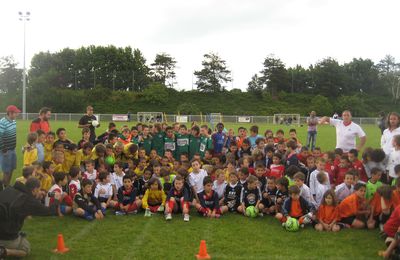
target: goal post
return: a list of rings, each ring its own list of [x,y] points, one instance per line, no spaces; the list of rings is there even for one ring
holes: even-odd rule
[[[273,124],[282,125],[295,125],[300,126],[300,114],[274,114],[273,119]]]
[[[165,118],[164,117],[164,113],[162,112],[138,112],[137,115],[137,121],[141,123],[163,123]]]

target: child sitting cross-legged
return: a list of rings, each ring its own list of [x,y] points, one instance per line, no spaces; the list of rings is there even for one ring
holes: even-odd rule
[[[331,231],[335,232],[340,231],[340,226],[336,224],[339,219],[339,209],[337,203],[335,194],[333,190],[327,190],[324,194],[317,212],[317,220],[318,224],[315,225],[315,229],[318,231]]]
[[[81,191],[76,194],[74,198],[73,205],[73,212],[76,216],[84,218],[87,220],[100,219],[104,217],[101,207],[100,203],[96,197],[92,193],[92,185],[93,185],[92,181],[88,179],[84,179],[81,184]]]
[[[72,201],[68,194],[67,193],[63,191],[62,187],[66,185],[67,185],[68,179],[66,174],[61,172],[57,172],[55,173],[54,174],[54,180],[55,184],[50,188],[48,192],[45,200],[45,204],[47,207],[53,204],[55,199],[55,193],[60,193],[61,195],[60,204],[60,208],[59,215],[62,216],[62,215],[70,213],[72,211],[71,204],[72,206]]]
[[[110,182],[109,172],[105,171],[101,171],[99,174],[99,184],[98,182],[94,191],[94,195],[99,201],[103,210],[103,214],[104,214],[104,210],[108,207],[114,208],[113,207],[115,206],[116,202],[117,201],[112,200],[113,196],[113,188]]]
[[[246,209],[252,205],[255,209],[256,213],[261,212],[263,211],[264,207],[265,206],[261,203],[262,197],[260,189],[257,187],[258,183],[258,178],[252,175],[247,178],[247,186],[242,188],[241,196],[240,200],[241,204],[238,208],[238,211],[246,216]],[[262,213],[260,213],[260,216],[262,216]]]
[[[305,224],[310,224],[312,221],[312,214],[314,210],[313,205],[306,200],[300,196],[300,188],[296,186],[290,186],[289,189],[289,197],[285,201],[282,208],[282,213],[277,213],[275,217],[282,223],[282,226],[285,226],[285,223],[288,217],[297,218],[301,227],[304,227]]]

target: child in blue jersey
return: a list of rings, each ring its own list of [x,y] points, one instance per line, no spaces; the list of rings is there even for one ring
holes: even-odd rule
[[[172,213],[179,213],[179,212],[183,213],[185,222],[189,221],[190,194],[189,189],[185,185],[185,179],[179,175],[174,178],[173,186],[167,195],[166,208],[165,207],[166,220],[172,220]]]
[[[212,177],[206,176],[203,181],[204,190],[197,195],[200,203],[196,203],[195,206],[199,214],[204,216],[205,217],[214,218],[218,218],[220,217],[222,213],[220,209],[218,196],[217,193],[212,188],[213,182],[211,178]]]
[[[126,175],[123,178],[123,186],[121,186],[118,190],[117,199],[118,197],[118,202],[115,206],[116,211],[115,214],[118,215],[133,214],[137,213],[137,211],[141,206],[141,200],[140,200],[138,195],[138,191],[133,185],[131,177],[132,176]]]
[[[214,156],[217,155],[221,155],[223,150],[226,139],[227,138],[225,133],[223,132],[224,128],[224,127],[223,123],[218,123],[216,127],[217,127],[217,132],[212,135],[212,139],[214,150]]]

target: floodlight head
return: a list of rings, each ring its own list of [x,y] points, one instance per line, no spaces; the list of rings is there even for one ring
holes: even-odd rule
[[[26,15],[29,16],[30,14],[30,12],[26,12]]]
[[[22,12],[18,12],[19,15],[22,15]]]

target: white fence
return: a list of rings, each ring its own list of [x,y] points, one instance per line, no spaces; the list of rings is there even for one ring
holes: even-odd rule
[[[266,116],[232,115],[222,115],[222,122],[227,123],[232,123],[247,124],[245,123],[240,123],[240,119],[244,117],[248,118],[249,124],[273,124],[273,116]],[[52,113],[51,120],[58,121],[74,121],[78,122],[83,115],[84,114],[68,113]],[[357,117],[353,117],[352,121],[360,125],[376,125],[379,119],[377,118]],[[188,118],[188,122],[196,121],[197,122],[210,122],[210,115],[186,115]],[[175,122],[177,117],[178,117],[183,115],[166,114],[163,120],[168,123]],[[100,121],[105,122],[112,121],[113,114],[95,114],[100,116]],[[38,113],[26,113],[26,120],[32,120],[38,116]],[[131,113],[131,122],[138,122],[137,113]],[[307,117],[300,117],[300,123],[305,125]],[[0,118],[4,117],[6,113],[0,113]],[[22,112],[19,116],[19,119],[23,119]]]

